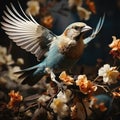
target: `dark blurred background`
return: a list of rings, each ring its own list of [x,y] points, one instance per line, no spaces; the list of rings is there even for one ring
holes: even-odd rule
[[[82,20],[92,27],[93,27],[94,29],[98,22],[100,17],[105,13],[106,15],[105,21],[102,29],[96,38],[91,42],[89,44],[86,48],[84,53],[78,64],[84,64],[89,65],[91,66],[96,64],[98,58],[103,60],[105,63],[111,60],[112,59],[109,53],[110,48],[109,50],[108,44],[111,43],[113,34],[115,37],[120,38],[120,0],[93,0],[95,4],[96,8],[96,14],[92,14],[89,20],[86,21]],[[74,10],[63,9],[62,12],[63,13],[66,15],[55,12],[60,10],[59,9],[64,6],[66,8],[68,7],[67,2],[67,0],[56,0],[56,3],[54,7],[52,7],[52,9],[51,14],[52,14],[54,18],[54,22],[53,26],[51,30],[56,34],[58,35],[61,34],[68,24],[69,24],[76,21],[81,21],[77,14],[78,13]],[[24,58],[25,62],[25,65],[22,67],[27,66],[27,67],[30,66],[35,65],[37,62],[36,58],[32,55],[19,47],[14,44],[16,43],[12,43],[12,47],[11,52],[13,56],[14,59],[16,59],[19,57],[20,57]],[[15,5],[16,9],[18,8],[18,4],[16,0],[0,0],[0,21],[2,21],[3,10],[5,10],[5,5],[8,5],[8,7],[10,2],[11,2]],[[8,49],[11,43],[7,36],[1,28],[0,29],[0,45],[5,46],[6,46]],[[29,0],[19,0],[20,3],[23,9],[25,10],[27,6],[26,7],[26,2]],[[47,1],[50,2],[50,0]],[[38,19],[39,18],[35,19],[38,20]]]

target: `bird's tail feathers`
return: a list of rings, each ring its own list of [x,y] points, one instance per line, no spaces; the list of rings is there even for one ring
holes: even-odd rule
[[[15,74],[18,74],[23,73],[28,71],[28,72],[32,70],[36,69],[40,66],[38,65],[40,64],[36,65],[35,66],[24,69],[23,69],[19,71],[15,72]]]
[[[28,72],[29,71],[27,71],[22,74],[19,78],[21,79],[21,84],[27,84],[31,86],[35,84],[40,80],[42,79],[42,77],[46,74],[44,73],[43,72],[35,75],[34,74],[36,70],[35,69]]]
[[[14,73],[19,75],[18,79],[19,79],[21,84],[25,84],[34,85],[36,83],[43,77],[44,73],[41,72],[40,74],[35,74],[36,71],[38,67],[40,68],[38,65],[40,64],[37,65],[32,67],[21,70],[17,72]]]

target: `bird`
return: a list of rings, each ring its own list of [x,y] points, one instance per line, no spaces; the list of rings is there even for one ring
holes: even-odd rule
[[[73,67],[75,65],[82,55],[84,51],[86,45],[93,39],[94,39],[101,29],[103,25],[105,17],[105,15],[99,19],[98,23],[95,29],[93,29],[85,23],[83,22],[74,22],[67,26],[61,35],[57,35],[55,34],[50,30],[36,22],[36,21],[32,16],[31,14],[27,15],[26,15],[19,2],[19,7],[21,11],[21,14],[18,12],[12,3],[10,3],[10,7],[9,8],[6,4],[6,9],[3,13],[3,17],[2,15],[3,21],[0,23],[2,24],[2,28],[11,40],[16,43],[16,45],[36,56],[36,57],[39,62],[37,65],[27,68],[17,72],[15,73],[21,73],[21,75],[18,79],[23,79],[21,83],[22,84],[26,84],[33,85],[37,83],[43,76],[47,75],[51,71],[56,74],[61,72],[63,71],[67,71]],[[85,33],[92,30],[92,34],[86,37],[85,38]]]
[[[89,106],[93,112],[94,115],[98,118],[99,115],[99,119],[97,120],[101,120],[101,119],[105,120],[109,117],[110,117],[111,112],[113,104],[113,100],[112,96],[111,96],[107,94],[99,94],[92,97],[94,98],[90,100],[90,106]]]

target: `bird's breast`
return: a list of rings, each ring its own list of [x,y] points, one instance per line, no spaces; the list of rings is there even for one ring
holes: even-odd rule
[[[79,59],[83,52],[84,48],[84,44],[82,40],[81,40],[79,41],[78,41],[76,45],[71,47],[68,51],[65,52],[65,56],[71,59]]]
[[[81,36],[78,41],[74,40],[71,39],[65,36],[60,37],[62,36],[60,36],[58,44],[58,48],[60,53],[64,55],[65,55],[65,57],[72,59],[79,59],[83,52],[84,48],[83,38]]]

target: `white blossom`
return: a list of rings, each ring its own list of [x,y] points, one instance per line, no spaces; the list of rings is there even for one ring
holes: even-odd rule
[[[38,102],[43,103],[47,102],[50,98],[49,96],[42,94],[44,95],[42,95],[39,97]]]
[[[53,110],[54,112],[58,114],[58,116],[59,116],[63,117],[68,115],[69,113],[69,106],[68,108],[67,104],[65,104],[63,100],[59,98],[54,98],[53,101],[50,106]]]
[[[70,100],[71,96],[71,91],[69,90],[65,90],[64,92],[60,91],[57,96],[57,98],[54,98],[53,101],[50,106],[53,110],[54,112],[58,114],[58,116],[63,117],[68,115],[69,113],[69,108],[67,104],[66,103]]]
[[[27,2],[28,9],[27,7],[26,13],[29,14],[29,13],[34,16],[38,15],[39,13],[40,8],[39,1],[35,1],[32,0],[30,1]]]
[[[24,62],[23,58],[18,58],[17,61],[18,66],[19,65],[23,65],[24,63]]]
[[[68,5],[70,8],[74,6],[82,6],[83,2],[83,0],[68,0]]]
[[[14,64],[14,60],[12,59],[12,55],[10,54],[8,55],[6,55],[5,58],[6,64],[9,65]]]
[[[120,71],[117,71],[116,67],[110,67],[110,65],[109,64],[105,64],[104,66],[99,69],[98,74],[98,75],[103,77],[103,82],[105,83],[112,84],[117,82],[117,79],[120,73],[118,72]]]
[[[61,99],[64,103],[66,103],[70,100],[71,96],[71,94],[72,94],[70,90],[67,89],[64,93],[61,91],[58,93],[57,98]]]
[[[14,60],[12,59],[12,55],[11,54],[7,54],[7,48],[0,46],[0,65],[4,64],[9,65],[14,64]]]
[[[91,13],[90,11],[82,7],[78,6],[77,8],[78,14],[79,15],[81,20],[89,20]]]
[[[15,66],[13,67],[9,66],[8,69],[8,76],[9,76],[11,80],[18,80],[19,75],[17,74],[13,74],[16,72],[21,70],[19,66]]]

